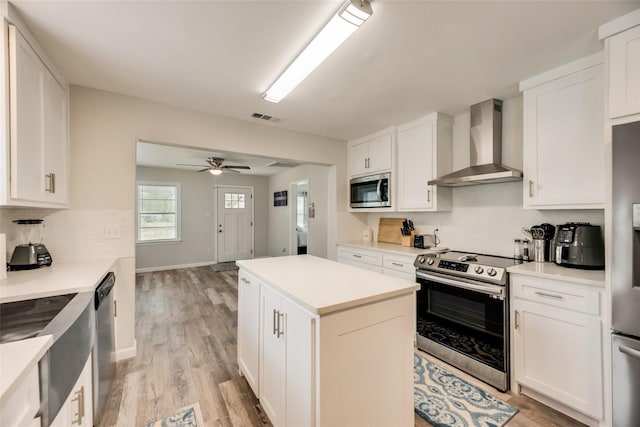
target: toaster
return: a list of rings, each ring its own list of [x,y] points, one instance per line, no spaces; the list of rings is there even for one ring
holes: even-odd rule
[[[604,243],[600,226],[594,225],[587,223],[567,223],[557,227],[555,246],[555,261],[558,265],[575,268],[599,270],[604,269]]]

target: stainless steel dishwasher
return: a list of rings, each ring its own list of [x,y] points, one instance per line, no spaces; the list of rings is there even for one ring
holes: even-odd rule
[[[114,296],[115,276],[113,272],[109,272],[103,279],[96,289],[94,298],[95,314],[96,338],[94,346],[93,361],[93,426],[99,426],[116,371],[115,350],[115,338],[114,323],[115,311]]]

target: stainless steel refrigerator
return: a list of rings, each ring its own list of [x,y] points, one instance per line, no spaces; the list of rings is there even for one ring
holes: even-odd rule
[[[640,426],[640,121],[613,126],[612,201],[612,256],[611,260],[612,278],[612,360],[613,423],[614,427]]]

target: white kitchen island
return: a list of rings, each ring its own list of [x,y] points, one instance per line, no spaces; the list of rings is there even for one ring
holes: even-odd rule
[[[241,371],[260,400],[265,411],[275,426],[414,426],[413,393],[413,361],[415,322],[415,294],[418,284],[309,255],[236,261],[240,268],[238,287],[238,362]]]

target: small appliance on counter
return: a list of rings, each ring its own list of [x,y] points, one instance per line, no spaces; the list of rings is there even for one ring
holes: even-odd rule
[[[9,265],[9,270],[22,270],[33,269],[45,266],[49,266],[53,263],[51,256],[44,244],[41,243],[42,239],[44,224],[42,219],[20,219],[12,221],[18,225],[19,229],[19,243],[14,250]]]
[[[555,261],[558,265],[582,269],[586,269],[599,270],[604,269],[604,244],[602,234],[601,227],[587,223],[568,223],[557,226],[556,238],[555,257]]]

